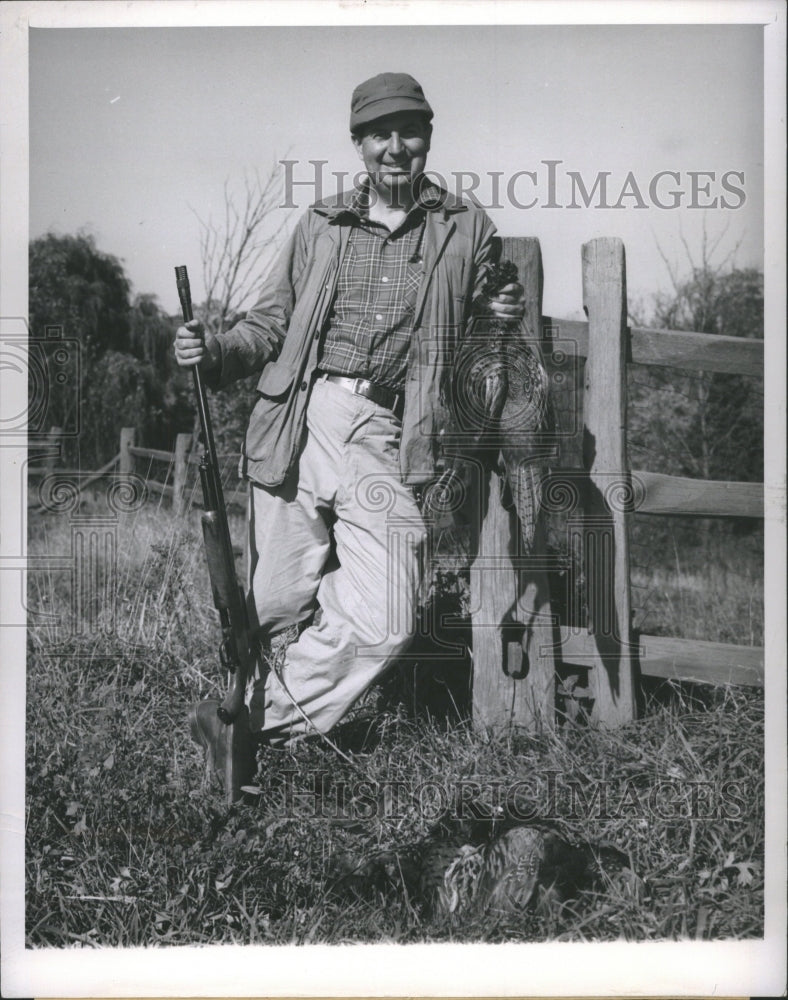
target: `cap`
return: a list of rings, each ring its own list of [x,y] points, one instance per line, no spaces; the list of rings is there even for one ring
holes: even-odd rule
[[[387,115],[407,111],[423,114],[430,120],[433,116],[433,111],[426,99],[421,86],[411,75],[403,73],[382,73],[359,84],[353,92],[351,103],[350,130],[354,131],[362,125]]]

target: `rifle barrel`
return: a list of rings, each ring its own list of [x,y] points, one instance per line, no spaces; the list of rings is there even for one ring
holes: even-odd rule
[[[208,405],[199,367],[195,365],[192,370],[204,445],[200,466],[200,473],[205,509],[202,516],[203,536],[215,606],[219,613],[222,631],[220,658],[223,666],[233,674],[231,688],[217,711],[218,718],[228,727],[226,740],[227,758],[224,777],[228,806],[240,797],[243,779],[250,762],[248,718],[244,703],[249,661],[248,623],[243,592],[238,583],[217,455]],[[175,270],[177,287],[184,321],[187,325],[194,319],[187,268],[179,265]]]
[[[219,468],[210,415],[199,366],[195,365],[192,369],[193,379],[200,420],[208,462],[212,472],[212,477],[216,480],[215,487],[220,489]],[[185,324],[194,319],[187,266],[175,266],[176,283]]]

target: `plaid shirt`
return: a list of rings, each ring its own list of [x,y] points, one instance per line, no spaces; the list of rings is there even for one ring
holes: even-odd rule
[[[319,367],[322,371],[366,379],[396,390],[403,389],[415,316],[415,305],[422,274],[421,247],[426,219],[426,208],[416,203],[400,226],[392,232],[381,224],[370,221],[366,215],[364,201],[357,198],[347,213],[352,229],[338,278],[337,292],[326,333]]]

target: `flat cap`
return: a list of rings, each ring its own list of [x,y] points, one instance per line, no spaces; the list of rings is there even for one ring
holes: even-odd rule
[[[351,103],[350,130],[354,131],[361,126],[384,116],[404,111],[420,113],[430,120],[433,116],[433,112],[419,83],[409,73],[380,73],[358,85],[353,92]]]

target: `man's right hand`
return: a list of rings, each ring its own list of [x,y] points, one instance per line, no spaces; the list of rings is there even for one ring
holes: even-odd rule
[[[193,320],[177,329],[174,347],[177,364],[182,367],[192,367],[199,364],[203,370],[213,366],[210,355],[205,348],[205,332],[203,324],[198,320]]]

